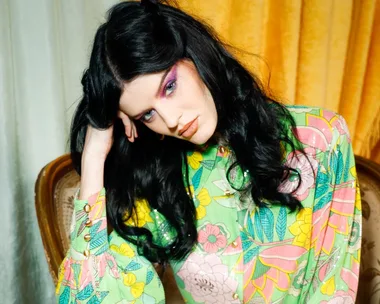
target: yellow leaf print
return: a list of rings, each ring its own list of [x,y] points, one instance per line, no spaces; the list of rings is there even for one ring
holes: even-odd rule
[[[129,287],[133,285],[136,281],[136,276],[132,273],[122,273],[123,279],[123,281],[124,285],[129,286]]]
[[[333,295],[335,291],[335,280],[334,276],[332,277],[322,284],[321,289],[321,293],[322,293],[329,296]]]
[[[188,156],[188,162],[191,168],[195,170],[199,168],[200,166],[200,164],[203,159],[203,157],[201,153],[196,151],[191,154],[193,155]]]
[[[151,210],[147,200],[143,199],[141,200],[137,200],[135,204],[136,208],[132,215],[129,219],[125,221],[125,224],[129,226],[139,227],[143,227],[144,226],[148,223],[153,223],[153,220],[150,215]],[[125,214],[124,218],[128,218],[128,214]]]
[[[128,244],[124,243],[119,246],[121,247],[119,247],[115,245],[114,244],[110,246],[110,249],[115,252],[121,255],[126,256],[131,258],[135,256],[135,253],[132,248]]]
[[[142,294],[144,290],[145,285],[144,282],[137,282],[139,283],[135,283],[131,288],[131,293],[135,298],[139,298]]]
[[[209,205],[210,204],[212,199],[211,198],[207,189],[203,187],[197,196],[198,202],[199,200],[199,205],[196,209],[196,219],[199,220],[205,217],[207,213],[205,206]]]
[[[311,228],[312,218],[312,209],[310,208],[304,208],[297,214],[296,221],[289,228],[289,230],[295,237],[293,241],[293,245],[295,245],[309,249],[310,247]]]
[[[206,210],[206,208],[204,206],[200,205],[196,208],[196,219],[199,220],[205,217],[207,213]]]
[[[144,290],[145,286],[145,283],[143,282],[136,282],[136,276],[132,273],[122,273],[123,278],[123,282],[125,286],[127,286],[131,288],[131,294],[132,294],[134,298],[139,298],[142,294]]]
[[[200,203],[200,205],[205,206],[209,205],[211,202],[211,198],[207,189],[203,187],[197,196],[197,197]]]

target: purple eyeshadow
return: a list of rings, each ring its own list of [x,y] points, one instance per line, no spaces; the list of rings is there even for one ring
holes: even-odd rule
[[[165,97],[166,89],[169,83],[176,81],[177,77],[177,67],[175,64],[171,70],[166,79],[165,84],[162,89],[160,98],[164,98]]]

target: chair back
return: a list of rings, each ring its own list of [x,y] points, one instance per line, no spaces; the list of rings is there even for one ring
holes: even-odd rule
[[[35,187],[35,204],[37,216],[45,253],[48,263],[50,272],[55,285],[57,285],[59,267],[63,260],[70,246],[70,229],[74,206],[74,196],[80,184],[80,178],[73,167],[70,155],[66,154],[54,160],[45,166],[40,172],[37,179]],[[174,279],[172,270],[169,266],[165,271],[165,275],[161,279],[164,286],[166,298],[166,303],[175,304],[184,303]],[[161,272],[158,266],[156,266],[157,273]]]
[[[380,303],[380,216],[380,165],[362,157],[356,155],[356,166],[360,188],[362,201],[362,239],[361,258],[359,284],[357,299],[356,303],[361,304],[365,304]]]

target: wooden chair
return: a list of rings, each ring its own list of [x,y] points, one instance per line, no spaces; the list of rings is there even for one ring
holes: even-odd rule
[[[379,236],[380,232],[380,165],[362,157],[356,155],[356,167],[360,186],[362,202],[362,246],[359,285],[356,304],[376,304],[380,303],[380,240]]]
[[[80,178],[73,168],[71,159],[69,155],[64,155],[47,164],[40,172],[35,187],[35,200],[36,210],[40,231],[49,268],[51,274],[55,285],[57,284],[58,273],[58,269],[70,245],[69,234],[73,210],[73,202],[75,193],[79,186]],[[166,297],[166,303],[177,304],[184,302],[175,282],[171,268],[168,267],[162,280],[164,286]]]
[[[36,183],[35,192],[36,198],[35,202],[39,225],[46,256],[54,283],[57,284],[58,269],[69,247],[69,229],[72,217],[74,193],[79,186],[79,177],[73,168],[69,155],[64,155],[51,162],[41,170]],[[377,236],[380,232],[380,165],[361,157],[357,156],[356,161],[362,197],[363,227],[362,255],[357,303],[361,304],[380,303],[380,240]],[[167,299],[167,303],[184,303],[176,285],[170,268],[163,279]]]

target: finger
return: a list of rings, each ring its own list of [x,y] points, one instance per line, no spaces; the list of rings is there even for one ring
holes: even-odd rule
[[[135,138],[133,127],[133,124],[131,127],[131,135],[132,133],[131,138],[131,142],[134,142]]]
[[[132,137],[131,136],[131,132],[132,130],[130,125],[129,124],[125,124],[123,120],[123,122],[125,127],[125,133],[128,138]]]
[[[130,142],[134,142],[134,141],[137,136],[137,130],[134,123],[133,122],[126,114],[121,111],[118,111],[118,116],[122,121],[125,127],[125,133],[127,137]]]
[[[137,128],[135,124],[133,122],[132,125],[135,137],[136,139],[138,137]]]

